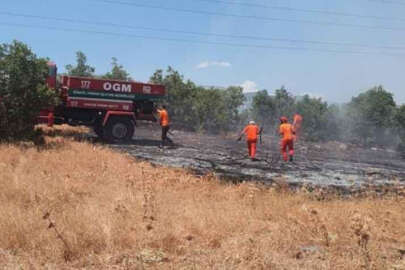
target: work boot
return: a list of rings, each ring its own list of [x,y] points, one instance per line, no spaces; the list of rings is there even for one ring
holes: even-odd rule
[[[293,162],[293,156],[290,156],[289,159],[290,162]]]

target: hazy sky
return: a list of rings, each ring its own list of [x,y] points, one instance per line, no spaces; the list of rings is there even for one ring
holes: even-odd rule
[[[247,92],[265,88],[271,91],[283,85],[294,94],[308,93],[335,102],[349,101],[352,96],[373,86],[381,84],[394,93],[397,103],[405,103],[405,0],[390,3],[379,0],[305,0],[171,0],[167,1],[157,0],[140,1],[136,0],[2,0],[0,12],[0,43],[9,42],[15,39],[27,42],[39,56],[50,57],[64,72],[64,65],[75,62],[75,51],[82,50],[88,57],[89,63],[96,67],[96,73],[105,73],[110,67],[111,57],[117,57],[134,79],[146,81],[155,70],[170,65],[198,84],[223,86],[242,85]],[[316,10],[323,12],[308,12]]]

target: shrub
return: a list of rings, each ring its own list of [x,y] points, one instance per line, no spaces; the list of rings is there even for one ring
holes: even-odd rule
[[[34,130],[35,120],[41,108],[48,106],[54,102],[54,92],[49,90],[46,85],[46,78],[48,74],[47,59],[39,58],[35,55],[27,45],[14,40],[11,44],[0,44],[0,140],[5,141],[27,139],[33,139],[37,133]]]

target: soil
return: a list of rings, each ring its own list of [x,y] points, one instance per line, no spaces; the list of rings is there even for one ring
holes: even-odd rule
[[[320,143],[312,143],[304,141],[298,141],[295,146],[295,156],[293,162],[283,162],[279,150],[279,138],[268,135],[263,135],[262,144],[258,143],[257,161],[252,161],[248,158],[246,143],[236,141],[237,136],[217,136],[180,131],[172,131],[171,137],[176,144],[160,149],[160,128],[156,125],[144,124],[142,126],[138,126],[132,141],[126,144],[115,144],[110,146],[128,153],[137,158],[149,161],[153,164],[181,168],[185,168],[202,175],[212,173],[222,178],[237,181],[253,180],[269,184],[282,182],[292,186],[323,187],[330,189],[348,191],[370,189],[382,190],[391,187],[405,186],[405,160],[401,158],[397,152],[389,149],[371,148],[367,149],[356,146],[336,142]]]

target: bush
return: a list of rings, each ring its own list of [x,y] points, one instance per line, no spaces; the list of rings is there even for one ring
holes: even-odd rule
[[[280,116],[285,116],[289,118],[292,123],[293,120],[293,115],[298,112],[303,118],[303,133],[307,140],[317,141],[337,139],[339,135],[336,120],[339,109],[335,106],[328,105],[326,102],[319,98],[313,98],[307,95],[300,97],[295,97],[283,87],[281,88],[275,91],[275,95],[270,96],[266,90],[260,91],[253,97],[252,110],[253,118],[259,121],[262,125],[266,125],[268,130],[270,126],[270,132],[278,132],[279,120]]]
[[[397,133],[399,136],[400,142],[398,146],[398,150],[403,158],[405,158],[405,105],[401,105],[396,112],[395,119],[395,125],[397,129]]]
[[[54,99],[54,92],[49,90],[46,85],[46,79],[48,74],[47,59],[39,58],[32,52],[28,46],[15,40],[12,44],[0,44],[0,141],[6,141],[28,139],[33,139],[37,133],[34,130],[35,120],[41,109],[53,103]]]
[[[279,119],[281,116],[292,117],[296,110],[296,102],[295,97],[282,86],[281,88],[276,90],[274,95],[269,95],[267,90],[263,90],[256,93],[256,94],[253,98],[251,112],[252,110],[252,118],[259,122],[261,125],[266,127],[267,132],[270,131],[271,133],[276,132],[278,133]]]
[[[354,138],[357,138],[362,144],[369,144],[388,145],[393,142],[394,126],[394,118],[396,109],[396,105],[393,96],[393,94],[385,90],[382,86],[378,86],[358,95],[357,97],[352,98],[352,101],[348,105],[348,116],[351,123],[351,132]]]

